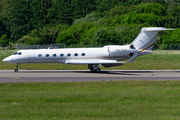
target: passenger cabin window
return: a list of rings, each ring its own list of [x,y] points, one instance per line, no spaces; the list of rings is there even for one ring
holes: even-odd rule
[[[72,55],[69,53],[66,55],[69,57]]]
[[[20,53],[19,51],[18,55],[22,55],[21,51]]]
[[[60,54],[61,57],[65,56],[63,55],[65,54]]]
[[[78,56],[78,53],[75,53],[74,56]]]
[[[42,57],[42,54],[39,54],[38,57]]]
[[[80,54],[83,56],[85,56],[85,53]]]
[[[56,57],[56,54],[53,54],[53,57]]]
[[[17,55],[19,53],[17,52],[16,52],[12,55]]]
[[[46,57],[49,57],[49,54],[46,54]]]

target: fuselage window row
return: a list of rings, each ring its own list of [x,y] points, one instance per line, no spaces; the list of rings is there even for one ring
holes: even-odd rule
[[[65,55],[61,53],[60,56],[61,57],[63,57]],[[76,53],[73,55],[77,57],[78,55],[78,53]],[[72,54],[68,53],[67,56],[70,57],[71,55]],[[54,54],[53,53],[53,57],[56,57],[58,55]],[[19,54],[17,55],[21,55],[21,53],[17,54],[19,53],[15,53],[14,55]],[[42,54],[39,54],[38,57],[42,57]],[[85,56],[85,53],[80,54],[83,56]],[[49,57],[49,54],[44,55],[47,57]]]

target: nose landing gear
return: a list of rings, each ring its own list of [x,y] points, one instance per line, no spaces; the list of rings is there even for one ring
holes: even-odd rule
[[[15,68],[14,72],[18,72],[18,67],[19,69],[20,64],[16,64],[16,70]]]

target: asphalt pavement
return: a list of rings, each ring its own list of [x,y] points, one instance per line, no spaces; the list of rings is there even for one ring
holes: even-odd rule
[[[108,81],[115,80],[113,81],[126,80],[180,80],[180,70],[115,70],[103,71],[100,73],[92,73],[88,70],[18,70],[20,71],[16,73],[12,70],[0,70],[0,82],[71,82],[90,81]]]

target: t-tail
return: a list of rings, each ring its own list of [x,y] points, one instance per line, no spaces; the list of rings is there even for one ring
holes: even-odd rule
[[[153,51],[152,50],[152,49],[157,37],[159,31],[171,30],[175,30],[173,29],[167,29],[163,27],[151,27],[149,28],[142,28],[140,33],[136,38],[131,44],[132,46],[140,52],[138,56],[146,54]]]
[[[149,28],[142,28],[140,33],[136,38],[131,44],[130,47],[137,50],[137,53],[134,53],[130,60],[127,62],[135,62],[133,61],[137,58],[136,57],[151,53],[152,51],[153,46],[155,42],[159,31],[171,30],[175,30],[173,29],[167,29],[163,27],[151,27]]]

